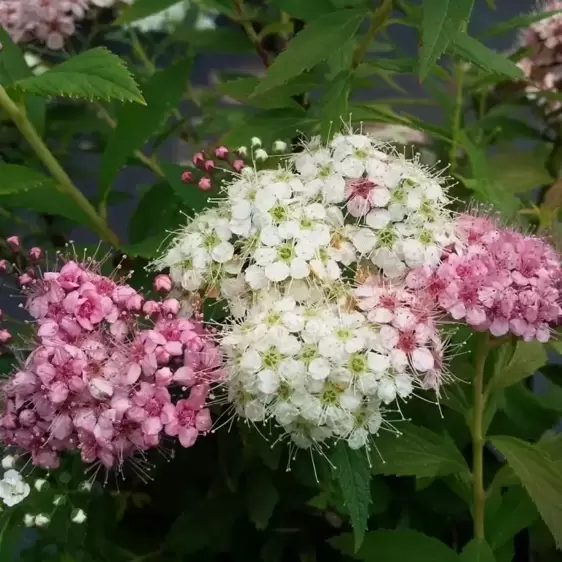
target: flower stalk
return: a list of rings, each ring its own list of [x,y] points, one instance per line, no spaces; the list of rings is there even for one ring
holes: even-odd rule
[[[4,88],[0,86],[0,107],[14,123],[20,132],[30,145],[39,159],[49,171],[55,180],[60,191],[71,198],[89,218],[90,222],[102,239],[114,247],[119,247],[120,241],[104,219],[98,214],[93,206],[72,181],[49,149],[45,144],[28,118],[24,110],[17,105],[10,97]]]

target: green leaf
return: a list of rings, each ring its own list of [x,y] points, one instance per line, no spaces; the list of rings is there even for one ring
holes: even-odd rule
[[[270,4],[282,11],[287,13],[293,17],[299,19],[306,21],[322,16],[328,12],[335,10],[334,6],[329,4],[326,0],[307,0],[303,2],[302,0],[270,0]]]
[[[207,191],[200,190],[197,185],[184,183],[181,179],[182,172],[186,170],[184,167],[174,164],[166,162],[161,162],[161,167],[170,186],[176,195],[186,208],[190,210],[194,213],[198,213],[209,206],[209,198],[215,198],[219,196],[217,181],[215,182],[211,190]]]
[[[246,499],[250,518],[258,530],[262,530],[266,529],[269,521],[280,498],[277,490],[271,479],[270,475],[265,470],[261,470],[256,473],[250,473],[248,480],[248,486]]]
[[[515,80],[524,78],[523,72],[511,61],[506,57],[490,49],[476,39],[463,32],[458,32],[453,38],[451,46],[453,53],[466,60],[487,71]]]
[[[360,550],[354,553],[352,547],[352,536],[348,533],[330,539],[329,543],[335,548],[344,554],[368,562],[378,561],[383,562],[458,562],[457,554],[445,544],[435,538],[413,530],[382,530],[367,532]]]
[[[321,110],[320,114],[321,126],[321,135],[326,140],[331,135],[337,133],[340,129],[342,124],[348,120],[348,102],[351,89],[351,81],[352,75],[351,71],[347,70],[339,73],[333,80],[321,98],[320,103]]]
[[[500,506],[496,510],[486,514],[486,533],[491,547],[495,550],[501,547],[507,542],[511,540],[517,533],[531,525],[538,518],[538,513],[533,503],[523,488],[517,486],[507,490],[502,496]]]
[[[2,45],[0,52],[0,85],[5,87],[18,80],[24,79],[33,75],[25,60],[22,52],[2,26],[0,26],[0,45]]]
[[[526,27],[534,23],[550,17],[556,14],[562,13],[562,9],[557,10],[524,14],[516,16],[506,21],[491,26],[482,33],[480,37],[487,37],[499,35],[517,28]]]
[[[452,38],[469,17],[471,12],[474,0],[423,0],[422,6],[421,45],[419,68],[420,79],[423,80],[428,74],[433,65],[446,50]]]
[[[52,179],[33,169],[25,166],[0,162],[0,195],[9,194],[38,188],[48,186],[55,188],[55,183]]]
[[[364,452],[352,450],[344,442],[340,442],[334,448],[331,460],[335,466],[335,475],[339,483],[352,524],[356,550],[360,547],[363,541],[367,527],[367,522],[369,515],[369,504],[371,503],[370,488],[371,475],[367,456]]]
[[[329,58],[333,51],[334,45],[338,46],[343,44],[354,36],[366,12],[360,9],[342,10],[322,15],[310,23],[290,41],[286,49],[276,58],[263,79],[255,91],[256,95],[267,91],[285,82]]]
[[[468,468],[461,454],[449,437],[436,434],[425,428],[415,426],[409,423],[399,425],[401,436],[397,436],[390,432],[382,432],[377,438],[377,453],[372,455],[373,469],[374,474],[425,477],[431,477],[467,473]]]
[[[459,558],[459,562],[496,562],[493,552],[488,543],[483,539],[477,539],[475,538],[464,548]]]
[[[535,340],[531,342],[518,341],[513,355],[505,366],[496,370],[495,376],[491,380],[489,384],[489,390],[496,390],[510,386],[536,373],[547,361],[547,357],[544,345]]]
[[[122,107],[117,120],[117,125],[109,137],[102,159],[100,174],[100,200],[104,201],[111,187],[111,183],[119,170],[125,163],[127,159],[136,149],[140,149],[165,121],[171,111],[179,105],[190,76],[191,64],[191,59],[185,58],[161,71],[154,73],[144,88],[147,105],[132,105]]]
[[[91,100],[96,99],[117,99],[123,101],[144,103],[143,96],[121,58],[101,46],[90,50],[71,58],[40,75],[18,80],[12,84],[12,88],[34,95],[46,97],[66,96]]]
[[[512,437],[503,437],[491,437],[490,442],[498,449],[517,476],[534,502],[542,518],[549,528],[559,548],[562,544],[562,482],[559,468],[550,456],[538,447]]]
[[[116,26],[121,26],[147,17],[160,12],[168,8],[173,5],[178,3],[178,0],[135,0],[134,4],[122,10],[118,18],[112,24]]]

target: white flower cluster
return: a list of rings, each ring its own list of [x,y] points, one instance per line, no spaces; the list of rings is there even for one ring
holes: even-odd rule
[[[397,397],[406,398],[412,393],[414,380],[404,363],[393,365],[389,352],[390,341],[358,311],[346,311],[336,305],[301,306],[292,298],[274,294],[265,297],[249,311],[245,319],[228,330],[222,342],[227,355],[226,368],[230,374],[229,397],[239,415],[253,422],[262,422],[271,418],[290,435],[296,444],[304,447],[333,438],[345,439],[351,448],[359,448],[367,443],[370,435],[378,432],[382,422],[381,404],[391,404]]]
[[[248,167],[225,185],[217,207],[201,212],[176,236],[167,251],[153,264],[156,270],[168,269],[178,291],[204,293],[224,300],[234,320],[219,337],[226,356],[226,376],[229,398],[239,416],[257,423],[272,419],[301,447],[342,438],[353,448],[364,447],[381,426],[384,408],[411,395],[415,386],[439,388],[440,338],[434,325],[423,321],[411,310],[402,310],[402,300],[390,291],[384,305],[395,307],[383,318],[377,318],[375,293],[356,294],[352,287],[365,269],[379,272],[387,285],[398,282],[410,268],[437,265],[444,248],[454,240],[446,204],[448,200],[439,178],[415,160],[411,162],[365,134],[344,134],[324,145],[316,138],[303,146],[302,152],[284,159],[277,170]],[[258,146],[259,139],[252,139],[252,147]]]
[[[0,498],[5,505],[10,507],[20,503],[22,501],[30,494],[30,488],[29,484],[25,482],[23,478],[19,472],[13,468],[15,463],[15,458],[9,455],[3,458],[2,463],[2,467],[6,469],[0,482]]]

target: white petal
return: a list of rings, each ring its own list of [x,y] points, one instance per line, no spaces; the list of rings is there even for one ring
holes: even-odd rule
[[[365,219],[366,224],[372,228],[377,230],[382,229],[390,223],[391,219],[389,212],[387,210],[379,209],[374,209],[368,213]]]
[[[289,266],[285,262],[278,261],[265,266],[265,274],[268,279],[274,282],[280,282],[286,279],[290,274],[290,270]]]
[[[304,259],[300,258],[295,258],[291,263],[291,277],[294,279],[303,279],[309,275],[309,267],[307,263]]]
[[[331,368],[330,363],[327,359],[323,358],[316,358],[311,361],[309,368],[309,372],[311,377],[316,380],[324,380],[329,376]]]

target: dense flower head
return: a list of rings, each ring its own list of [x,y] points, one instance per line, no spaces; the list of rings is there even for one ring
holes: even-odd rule
[[[50,270],[34,276],[30,273],[22,289],[25,299],[25,307],[35,321],[36,332],[31,351],[16,373],[3,383],[4,403],[0,424],[0,439],[2,443],[30,453],[33,463],[46,468],[56,468],[61,451],[78,449],[85,463],[99,462],[107,468],[119,467],[126,458],[159,445],[165,435],[177,437],[183,446],[188,447],[211,428],[210,412],[206,406],[211,384],[220,377],[220,356],[211,336],[197,315],[191,318],[179,316],[181,306],[177,300],[147,301],[134,289],[118,278],[103,275],[94,259],[83,262],[70,259],[57,271]]]
[[[553,14],[529,25],[520,36],[520,47],[526,50],[525,56],[519,61],[518,65],[529,80],[530,84],[525,87],[530,98],[534,98],[537,92],[544,91],[560,92],[562,84],[562,76],[560,64],[560,58],[562,54],[562,12]],[[562,9],[562,0],[545,0],[538,8],[538,12],[555,12]],[[561,101],[549,100],[546,106],[549,113],[559,111],[562,106]]]
[[[456,220],[457,232],[460,242],[455,249],[444,255],[442,263],[433,272],[428,268],[415,270],[409,273],[407,280],[409,287],[424,288],[435,296],[440,306],[456,320],[464,319],[470,326],[479,331],[489,330],[494,337],[511,333],[528,341],[535,339],[544,342],[549,340],[552,326],[557,324],[562,313],[560,302],[562,283],[562,270],[560,266],[560,257],[552,247],[539,237],[525,235],[512,229],[499,226],[491,219],[469,215],[462,215]]]

